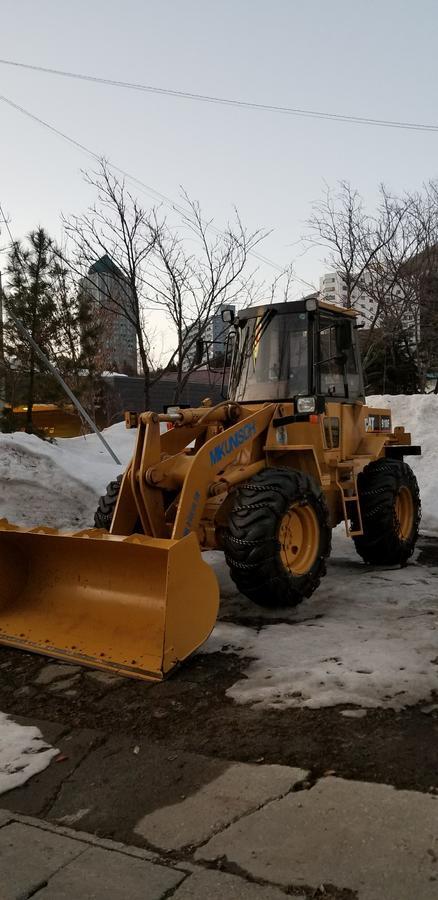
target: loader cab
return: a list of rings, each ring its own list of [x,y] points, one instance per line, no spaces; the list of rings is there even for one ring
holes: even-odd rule
[[[234,345],[229,385],[229,400],[248,403],[296,400],[300,397],[314,397],[318,399],[317,406],[322,409],[326,399],[349,402],[364,398],[361,364],[358,347],[355,313],[323,302],[312,296],[299,301],[252,308],[241,311],[234,323]]]

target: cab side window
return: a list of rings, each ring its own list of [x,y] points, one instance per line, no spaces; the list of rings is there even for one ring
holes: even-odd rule
[[[318,349],[319,389],[322,395],[355,399],[360,395],[361,388],[355,347],[353,343],[346,350],[342,350],[341,330],[343,328],[345,333],[345,319],[328,316],[321,316],[318,340]]]
[[[321,327],[319,333],[319,358],[320,390],[322,394],[333,396],[345,396],[343,369],[343,364],[339,357],[336,339],[336,326],[334,320],[326,320],[321,318]]]

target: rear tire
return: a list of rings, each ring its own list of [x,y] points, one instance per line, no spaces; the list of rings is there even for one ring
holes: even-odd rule
[[[413,553],[418,536],[421,516],[421,504],[417,480],[410,466],[401,461],[385,458],[369,463],[358,477],[358,490],[364,535],[354,538],[356,549],[365,562],[377,565],[405,565]]]
[[[94,524],[96,528],[109,531],[112,521],[116,504],[118,497],[123,476],[119,475],[116,480],[110,482],[107,486],[105,494],[100,497],[98,506],[94,518]]]
[[[310,476],[299,471],[282,468],[264,470],[234,491],[234,503],[226,526],[221,533],[221,539],[230,573],[239,590],[250,599],[264,607],[296,606],[306,597],[310,597],[327,571],[325,562],[331,550],[331,531],[328,520],[328,511],[323,492]]]

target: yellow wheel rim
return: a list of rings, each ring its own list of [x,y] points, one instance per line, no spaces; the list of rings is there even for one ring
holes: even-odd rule
[[[293,575],[302,575],[309,571],[317,558],[320,540],[320,530],[318,520],[314,509],[309,505],[293,504],[282,518],[279,531],[280,557],[283,564]]]
[[[400,535],[403,540],[407,540],[410,536],[412,532],[414,521],[414,505],[411,491],[408,487],[402,486],[397,493],[395,503],[395,513],[398,525]]]

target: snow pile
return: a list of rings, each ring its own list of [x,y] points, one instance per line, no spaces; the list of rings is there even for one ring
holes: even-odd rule
[[[412,444],[421,444],[422,450],[422,457],[406,457],[406,461],[413,469],[418,479],[422,504],[422,531],[430,533],[438,533],[438,395],[428,394],[426,395],[394,395],[374,396],[367,398],[368,405],[391,408],[392,414],[392,426],[402,425],[411,435]]]
[[[207,554],[220,582],[222,599],[221,616],[248,620],[249,627],[219,621],[209,640],[201,652],[235,652],[242,656],[254,658],[242,677],[226,693],[237,702],[278,708],[284,706],[318,708],[342,704],[399,709],[423,701],[430,701],[438,690],[438,624],[437,571],[413,564],[403,569],[374,569],[364,565],[355,552],[353,543],[339,527],[334,534],[333,549],[326,576],[313,596],[296,609],[262,610],[237,593],[221,554]]]
[[[123,464],[119,467],[114,463],[96,435],[57,440],[54,445],[27,434],[0,435],[0,518],[5,517],[14,523],[27,525],[42,524],[63,528],[91,527],[98,498],[105,491],[106,485],[122,471],[132,455],[137,430],[127,430],[122,422],[105,430],[104,436]],[[422,444],[423,457],[407,457],[419,480],[423,511],[422,530],[429,532],[438,532],[438,441],[435,436],[438,429],[438,396],[427,395],[368,397],[369,405],[391,408],[393,425],[404,425],[412,434],[412,442]]]
[[[38,728],[31,726],[23,726],[16,723],[0,711],[0,795],[26,783],[30,778],[44,770],[59,752],[44,741]]]
[[[107,484],[123,471],[132,454],[136,431],[126,429],[122,422],[104,430],[106,439],[121,461],[121,467],[115,464],[95,434],[60,440],[54,443],[45,442],[34,436],[21,433],[0,436],[0,518],[5,517],[15,524],[30,525],[45,524],[53,527],[78,529],[92,526],[94,514],[99,497],[105,490]]]

